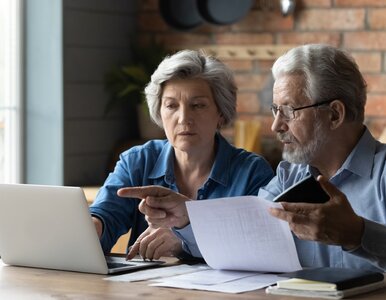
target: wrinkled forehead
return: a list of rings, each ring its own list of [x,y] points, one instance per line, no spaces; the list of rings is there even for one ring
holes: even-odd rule
[[[308,104],[310,103],[310,100],[306,97],[304,92],[305,88],[305,81],[303,76],[299,75],[282,75],[277,78],[274,83],[273,90],[273,103],[277,105],[290,105],[295,107],[298,106]]]

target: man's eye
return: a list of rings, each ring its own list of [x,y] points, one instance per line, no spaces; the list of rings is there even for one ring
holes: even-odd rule
[[[199,103],[195,103],[197,104],[193,104],[192,107],[195,108],[204,108],[205,106],[205,104]]]

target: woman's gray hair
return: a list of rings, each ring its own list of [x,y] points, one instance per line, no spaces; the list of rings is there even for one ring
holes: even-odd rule
[[[160,114],[161,100],[164,85],[168,81],[174,79],[202,79],[206,81],[210,87],[216,104],[219,111],[223,117],[224,121],[223,125],[227,125],[232,122],[236,114],[236,106],[237,88],[232,71],[223,63],[214,57],[206,55],[202,51],[188,50],[182,50],[173,55],[167,57],[160,63],[158,67],[152,75],[150,81],[144,90],[151,118],[156,124],[162,127],[162,122]]]
[[[328,45],[320,44],[310,44],[296,47],[277,59],[273,66],[272,71],[275,80],[282,75],[303,75],[305,82],[305,86],[303,90],[304,96],[316,103],[335,99],[340,100],[344,103],[346,110],[346,121],[364,122],[364,109],[366,102],[366,89],[367,85],[355,61],[349,54],[342,50]]]

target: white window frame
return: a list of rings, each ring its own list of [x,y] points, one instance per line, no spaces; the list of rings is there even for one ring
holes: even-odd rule
[[[4,142],[3,149],[0,149],[3,153],[3,175],[0,181],[7,183],[20,183],[23,179],[23,122],[23,103],[22,99],[23,93],[23,36],[23,0],[0,0],[0,17],[4,26],[1,39],[4,41],[4,51],[1,58],[4,63],[4,72],[2,82],[4,90],[4,106],[0,108],[4,117]]]

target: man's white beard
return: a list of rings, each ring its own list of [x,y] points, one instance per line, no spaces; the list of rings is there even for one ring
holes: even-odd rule
[[[299,146],[293,136],[287,133],[282,134],[278,134],[279,139],[282,140],[292,141],[292,145],[295,145],[295,147],[291,148],[284,146],[282,155],[283,159],[291,163],[300,164],[309,164],[314,159],[317,154],[318,150],[326,140],[327,134],[326,130],[323,130],[323,126],[321,120],[318,118],[316,118],[313,133],[313,138],[307,144],[303,146]]]

